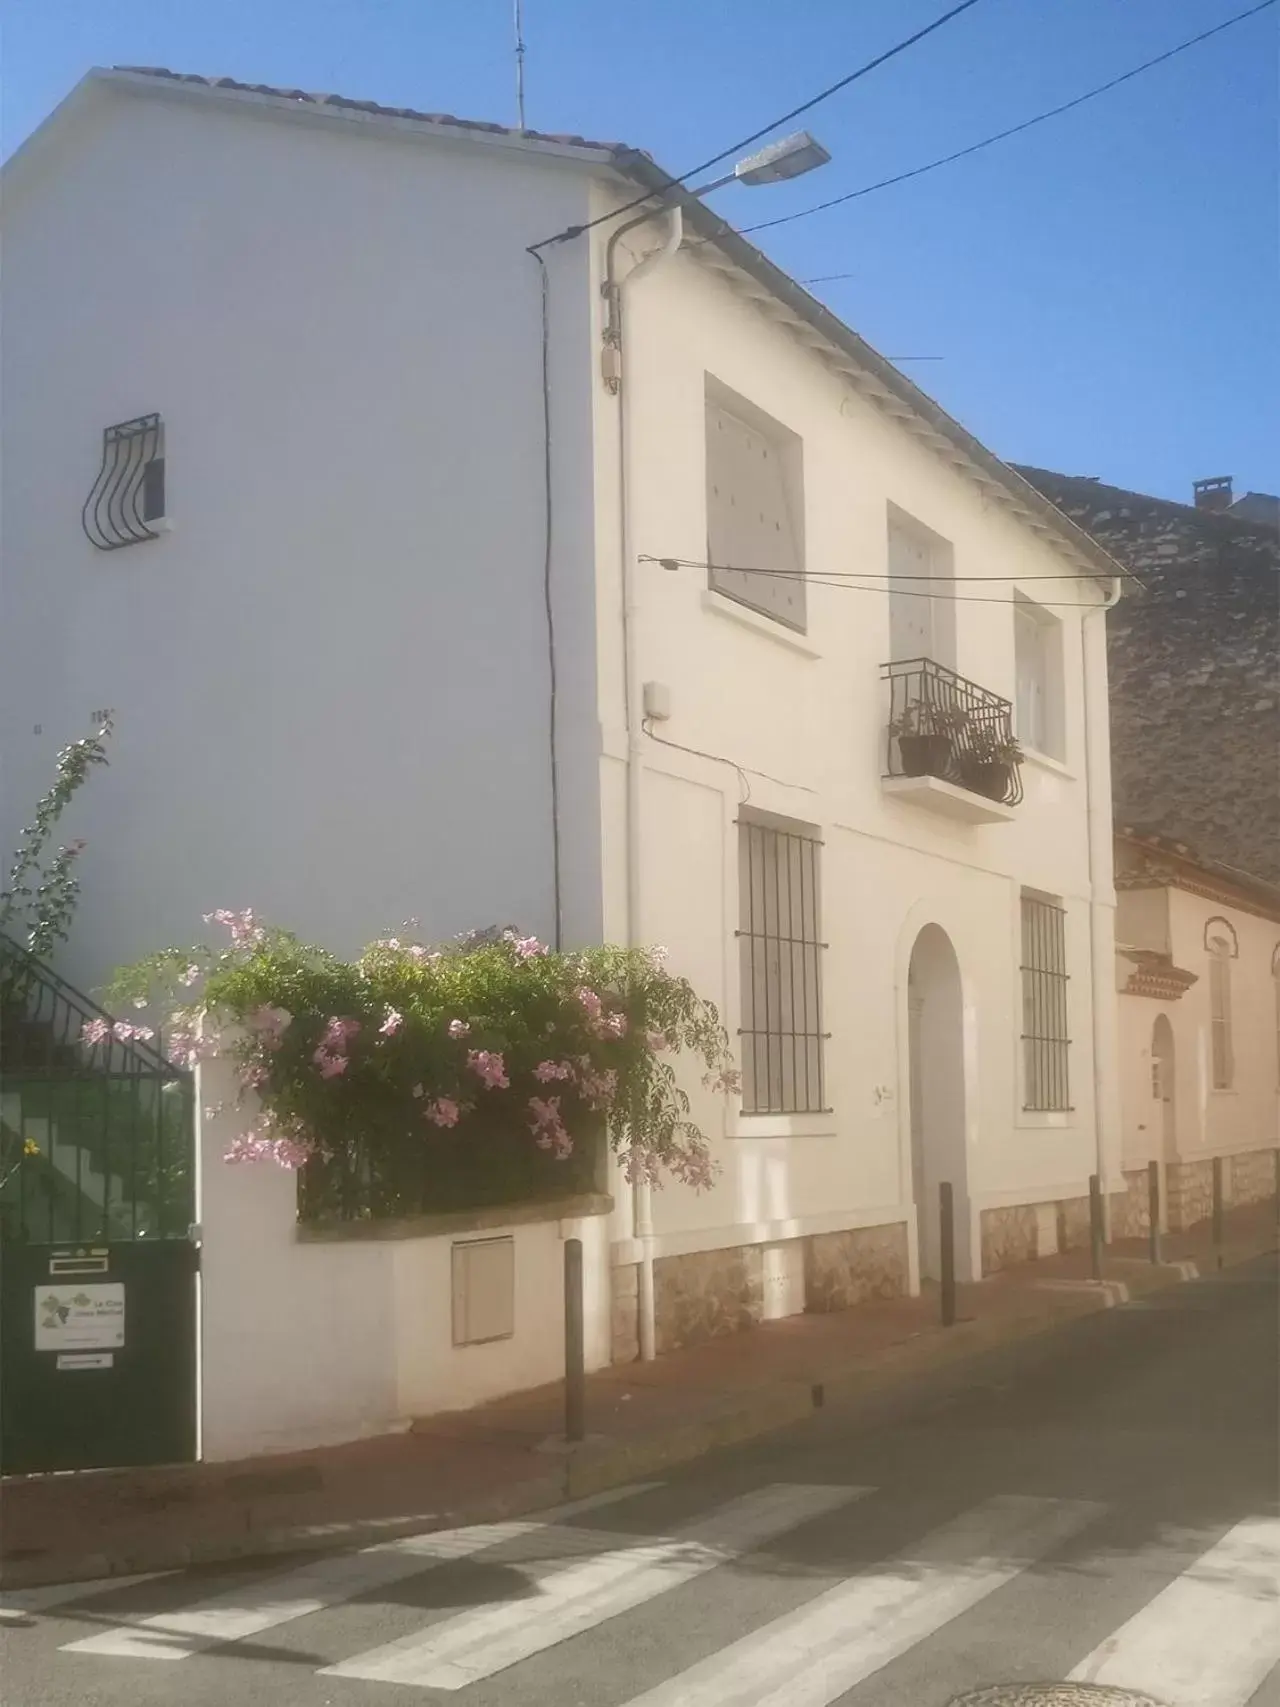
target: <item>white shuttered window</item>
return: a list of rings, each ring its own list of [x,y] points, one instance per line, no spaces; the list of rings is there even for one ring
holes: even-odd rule
[[[709,583],[712,588],[795,629],[805,630],[806,608],[800,494],[800,444],[779,425],[769,430],[743,417],[710,396],[706,405],[706,456]]]

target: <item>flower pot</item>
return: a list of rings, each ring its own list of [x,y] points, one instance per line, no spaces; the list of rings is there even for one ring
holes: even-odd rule
[[[898,739],[900,758],[903,774],[909,777],[927,776],[944,777],[950,769],[951,743],[947,734],[917,734],[902,734]]]
[[[1011,766],[1004,760],[982,760],[969,757],[961,760],[961,775],[963,786],[973,792],[995,801],[1003,801],[1010,792]]]

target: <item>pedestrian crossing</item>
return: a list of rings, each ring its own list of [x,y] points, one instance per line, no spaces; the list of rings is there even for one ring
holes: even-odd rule
[[[1146,1603],[1123,1602],[1110,1616],[1105,1574],[1080,1568],[1079,1558],[1107,1555],[1103,1532],[1111,1508],[1091,1500],[1003,1492],[921,1522],[897,1517],[893,1494],[862,1486],[776,1482],[721,1499],[652,1531],[646,1498],[677,1508],[667,1484],[632,1484],[528,1518],[417,1535],[255,1574],[234,1587],[161,1611],[130,1612],[119,1608],[176,1593],[180,1577],[117,1590],[110,1609],[95,1612],[96,1632],[60,1644],[68,1666],[99,1660],[150,1666],[252,1655],[252,1639],[306,1622],[304,1641],[319,1704],[337,1682],[395,1685],[426,1700],[478,1690],[485,1702],[527,1700],[549,1656],[583,1678],[598,1677],[612,1625],[660,1631],[650,1655],[656,1667],[608,1699],[612,1707],[829,1707],[878,1699],[861,1689],[922,1645],[937,1642],[1012,1584],[1043,1583],[1054,1619],[1080,1617],[1068,1678],[1146,1694],[1169,1707],[1250,1707],[1272,1670],[1280,1687],[1280,1517],[1258,1515],[1149,1555],[1140,1578]],[[746,1568],[775,1570],[794,1604],[776,1616],[760,1601],[711,1652],[703,1652],[696,1632],[715,1584]],[[380,1592],[433,1573],[474,1569],[492,1568],[481,1589],[415,1607],[412,1593],[401,1597],[388,1622],[379,1623]],[[1069,1570],[1096,1595],[1087,1617],[1060,1589]],[[878,1557],[881,1539],[897,1522],[904,1538]],[[327,1647],[325,1613],[343,1634]],[[74,1617],[49,1595],[50,1618]],[[504,1592],[492,1591],[492,1569],[501,1568]],[[797,1593],[795,1560],[806,1560]]]

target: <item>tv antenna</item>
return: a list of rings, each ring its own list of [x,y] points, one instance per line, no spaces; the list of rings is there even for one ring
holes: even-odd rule
[[[513,0],[513,16],[515,47],[517,127],[521,132],[526,129],[525,116],[524,65],[526,51],[522,23],[522,0]]]

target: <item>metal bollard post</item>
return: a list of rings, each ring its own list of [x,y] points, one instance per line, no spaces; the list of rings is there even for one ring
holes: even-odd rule
[[[1095,1282],[1102,1280],[1102,1263],[1104,1235],[1102,1195],[1099,1176],[1091,1173],[1089,1180],[1091,1276]]]
[[[1212,1160],[1212,1237],[1216,1260],[1216,1268],[1220,1270],[1224,1267],[1223,1244],[1223,1171],[1222,1158],[1216,1155]]]
[[[1160,1187],[1159,1164],[1153,1159],[1148,1166],[1149,1210],[1149,1259],[1152,1264],[1159,1264],[1161,1260],[1160,1207]]]
[[[565,1333],[565,1438],[568,1443],[582,1442],[585,1432],[585,1372],[583,1274],[583,1247],[581,1239],[571,1238],[565,1241],[564,1285]]]
[[[1280,1224],[1280,1147],[1273,1152],[1274,1164],[1274,1178],[1275,1188],[1274,1192],[1277,1223]]]
[[[956,1292],[953,1189],[951,1182],[941,1182],[939,1188],[940,1226],[939,1244],[941,1296],[941,1319],[943,1327],[954,1325],[956,1318]]]

